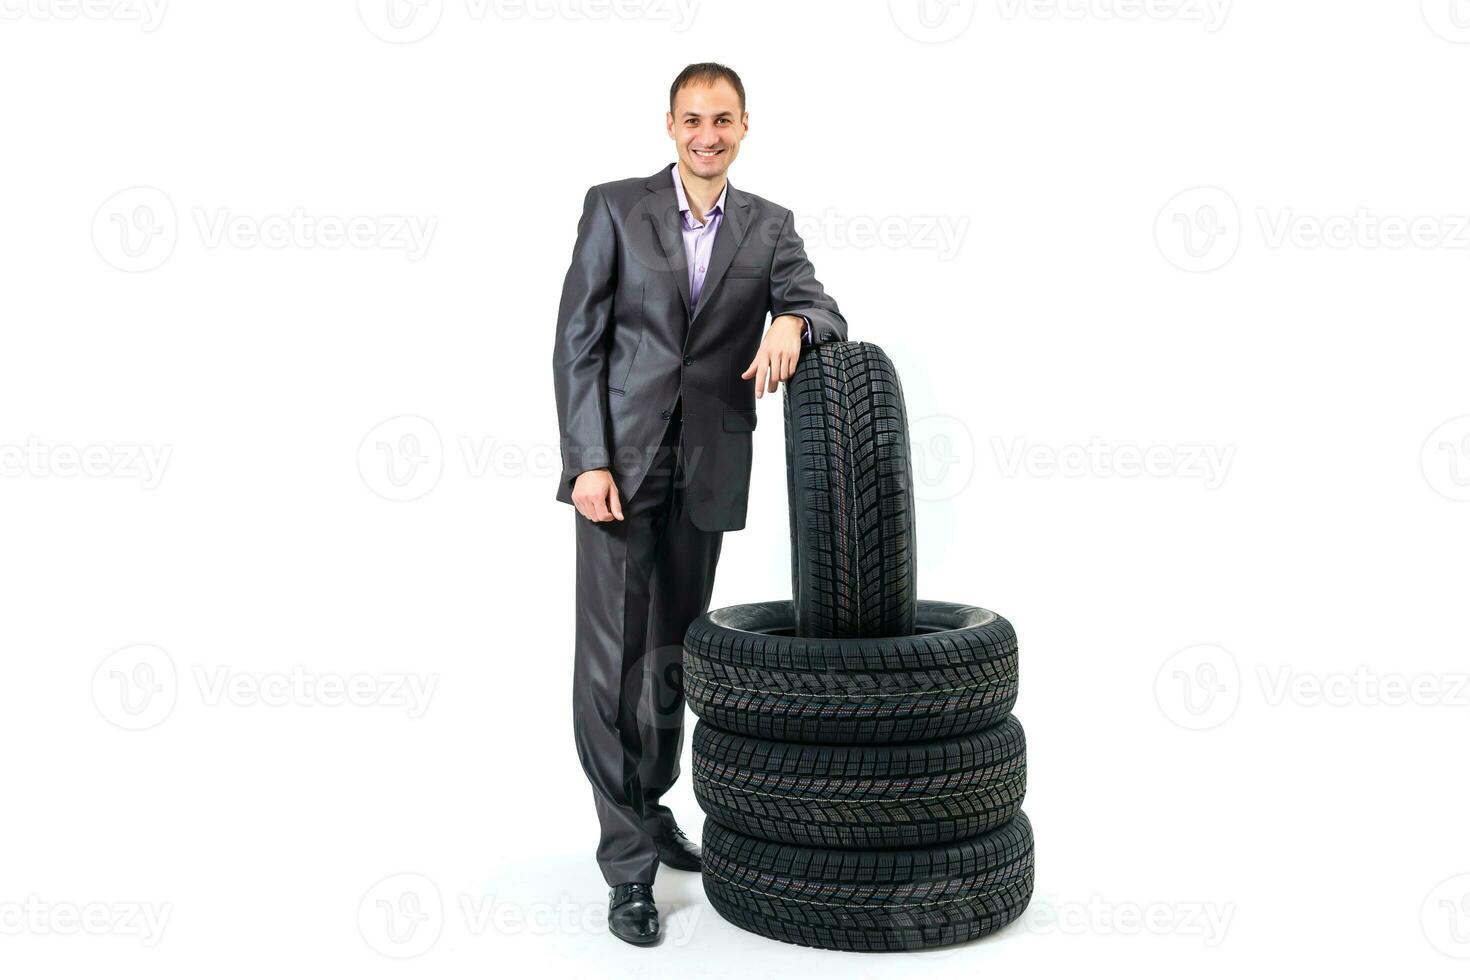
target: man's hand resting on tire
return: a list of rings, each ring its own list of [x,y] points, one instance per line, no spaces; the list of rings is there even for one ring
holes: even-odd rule
[[[762,397],[764,391],[774,392],[778,390],[778,383],[788,380],[794,373],[802,348],[802,338],[806,328],[806,322],[801,316],[786,314],[775,318],[769,327],[754,359],[741,376],[742,380],[755,377],[755,394],[758,399]]]
[[[578,512],[588,519],[601,522],[624,519],[616,485],[608,468],[586,470],[578,475],[573,487],[572,500]]]

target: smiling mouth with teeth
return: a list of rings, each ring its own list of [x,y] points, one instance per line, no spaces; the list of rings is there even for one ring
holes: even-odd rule
[[[706,158],[712,157],[723,151],[722,149],[716,150],[707,150],[693,149],[692,151],[695,155]]]

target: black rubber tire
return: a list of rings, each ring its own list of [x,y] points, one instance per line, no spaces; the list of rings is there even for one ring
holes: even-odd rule
[[[1017,640],[1011,624],[999,615],[975,606],[921,599],[913,636],[836,639],[793,636],[794,612],[791,600],[746,604],[713,610],[689,624],[684,643],[684,689],[688,703],[697,716],[724,731],[772,740],[826,744],[910,743],[964,735],[997,724],[1010,713],[1016,701],[1018,674]]]
[[[784,393],[793,588],[797,635],[819,637],[905,636],[914,632],[917,598],[914,494],[906,409],[898,374],[881,347],[867,342],[831,342],[805,347]]]
[[[848,850],[798,847],[768,842],[732,831],[711,819],[704,823],[702,850],[704,891],[715,909],[733,924],[766,937],[805,946],[854,951],[914,950],[963,942],[991,933],[1017,918],[1029,903],[1034,887],[1034,843],[1029,819],[1021,811],[1013,820],[988,833],[945,845],[922,849]]]
[[[704,812],[725,827],[768,841],[818,847],[863,848],[915,847],[955,841],[987,832],[1011,820],[1020,809],[1026,786],[1025,734],[1018,720],[1011,715],[997,725],[955,739],[891,746],[829,746],[769,741],[721,731],[701,721],[694,727],[692,777],[695,796]]]

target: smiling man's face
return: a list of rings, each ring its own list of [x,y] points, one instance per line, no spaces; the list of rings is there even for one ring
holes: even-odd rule
[[[741,112],[738,94],[729,82],[721,77],[713,86],[696,83],[686,84],[676,92],[674,111],[666,114],[669,134],[676,144],[679,160],[687,171],[703,179],[719,179],[738,155],[739,146],[748,129],[748,114]]]

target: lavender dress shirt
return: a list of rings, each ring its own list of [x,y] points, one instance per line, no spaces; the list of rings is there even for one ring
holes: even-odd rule
[[[682,221],[682,236],[690,278],[690,304],[697,306],[702,290],[716,235],[721,223],[728,183],[724,186],[717,201],[706,214],[704,224],[695,223],[678,170],[678,166],[675,162],[670,168]],[[806,317],[801,317],[807,326],[802,337],[804,345],[812,343],[811,326]]]

